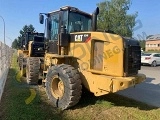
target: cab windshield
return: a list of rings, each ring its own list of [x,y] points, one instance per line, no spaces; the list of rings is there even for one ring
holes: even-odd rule
[[[70,12],[69,16],[68,31],[69,33],[74,32],[79,32],[90,31],[91,29],[91,17],[79,14],[80,13]]]
[[[49,30],[50,38],[48,39],[52,40],[56,40],[54,41],[58,40],[58,34],[60,30],[60,28],[59,27],[63,25],[64,27],[65,25],[67,33],[77,32],[81,32],[90,31],[91,29],[91,16],[78,13],[79,12],[63,11],[62,16],[60,16],[60,11],[58,12],[56,12],[51,15],[49,19]]]

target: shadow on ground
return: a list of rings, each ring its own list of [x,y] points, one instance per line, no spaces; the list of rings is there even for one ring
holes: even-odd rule
[[[109,102],[113,105],[115,106],[128,107],[132,107],[137,108],[141,110],[147,110],[145,111],[149,110],[158,109],[158,107],[151,106],[141,102],[134,100],[130,98],[126,97],[123,96],[118,94],[112,93],[102,96],[98,97],[94,96],[94,94],[87,92],[85,94],[84,92],[80,101],[77,106],[76,106],[72,109],[77,109],[89,106],[90,105],[94,105],[98,102],[96,101],[105,101]],[[151,81],[155,78],[149,78],[148,81]],[[146,86],[149,87],[148,83],[143,83],[148,85]]]

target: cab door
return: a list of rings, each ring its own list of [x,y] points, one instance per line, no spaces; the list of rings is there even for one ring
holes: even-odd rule
[[[59,27],[59,20],[60,22],[59,17],[59,12],[57,12],[53,14],[52,13],[49,19],[49,24],[47,30],[48,28],[48,32],[46,32],[50,35],[48,35],[49,37],[48,48],[48,52],[54,54],[58,54],[58,41]]]

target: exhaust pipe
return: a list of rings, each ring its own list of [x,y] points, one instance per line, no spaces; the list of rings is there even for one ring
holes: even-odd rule
[[[99,10],[98,6],[94,12],[93,11],[92,18],[92,31],[96,31],[97,29],[97,15],[99,14]]]

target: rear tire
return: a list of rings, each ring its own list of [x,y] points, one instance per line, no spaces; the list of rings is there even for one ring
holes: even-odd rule
[[[67,109],[75,105],[79,102],[80,98],[81,98],[82,88],[80,77],[78,71],[73,67],[70,65],[63,64],[56,66],[52,66],[48,71],[46,78],[46,92],[48,96],[48,97],[53,104],[57,107],[63,110]]]
[[[152,67],[156,67],[157,65],[156,61],[153,61],[151,65]]]
[[[38,84],[39,76],[40,63],[39,58],[35,57],[31,57],[27,58],[26,73],[27,79],[27,83],[31,85],[35,85]]]

